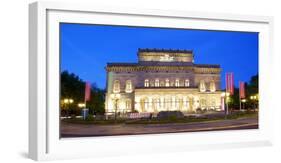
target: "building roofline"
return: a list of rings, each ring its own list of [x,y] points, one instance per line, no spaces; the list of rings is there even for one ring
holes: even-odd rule
[[[139,54],[139,53],[144,52],[163,52],[178,53],[189,53],[193,54],[193,50],[177,49],[165,49],[149,48],[139,48],[138,51],[138,56]]]
[[[107,63],[107,67],[115,66],[120,67],[136,66],[141,66],[145,67],[150,66],[156,66],[154,67],[160,66],[169,66],[173,67],[178,66],[196,67],[201,68],[199,67],[208,68],[220,68],[220,65],[218,64],[195,64],[187,65],[189,64],[185,65],[184,64],[180,65],[182,64],[176,65],[169,65],[170,62],[163,62],[166,64],[161,65],[161,61],[160,63],[159,61],[160,64],[158,65],[148,65],[144,64],[134,63],[118,62],[120,63]]]

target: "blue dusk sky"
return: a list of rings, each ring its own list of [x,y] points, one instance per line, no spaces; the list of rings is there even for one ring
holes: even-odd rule
[[[234,76],[235,86],[238,87],[238,81],[244,81],[248,82],[252,76],[258,74],[258,33],[248,32],[233,32],[197,30],[162,28],[137,27],[117,26],[90,25],[82,24],[70,24],[62,23],[60,27],[61,69],[61,71],[66,70],[79,76],[82,80],[97,84],[98,88],[105,88],[106,80],[106,74],[105,67],[107,62],[137,62],[137,54],[138,48],[156,48],[189,50],[193,50],[195,56],[194,63],[201,64],[218,64],[222,67],[221,78],[221,88],[225,89],[225,72],[233,72]]]

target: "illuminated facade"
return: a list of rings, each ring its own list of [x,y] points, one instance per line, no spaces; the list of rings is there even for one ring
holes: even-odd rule
[[[134,111],[143,112],[152,112],[156,113],[160,111],[171,111],[178,110],[184,112],[195,112],[198,108],[210,110],[208,109],[220,110],[221,106],[220,75],[221,69],[219,65],[199,64],[195,64],[193,52],[188,50],[175,50],[153,49],[138,49],[138,63],[108,63],[106,68],[107,72],[107,88],[105,106],[106,112],[121,112],[121,113]]]

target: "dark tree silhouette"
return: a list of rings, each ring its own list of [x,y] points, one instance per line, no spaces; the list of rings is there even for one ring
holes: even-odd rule
[[[258,94],[258,75],[253,75],[255,76],[252,76],[249,82],[245,83],[245,88],[246,98],[248,101],[245,105],[246,109],[248,107],[252,107],[253,104],[251,103],[254,102],[250,100],[250,96]],[[234,87],[234,93],[230,98],[229,106],[234,109],[239,109],[240,105],[239,96],[239,88]]]
[[[78,106],[78,103],[84,103],[85,83],[85,82],[76,75],[73,73],[69,73],[68,71],[65,71],[61,72],[61,102],[62,114],[64,114],[62,110],[69,109],[70,113],[73,114],[79,115],[81,110]],[[96,113],[104,113],[105,91],[104,89],[101,89],[97,87],[95,83],[94,82],[91,86],[91,97],[89,101],[87,101],[87,108],[89,108],[91,114]],[[66,98],[70,98],[74,100],[75,101],[71,104],[67,105],[63,105],[63,104],[62,100]]]

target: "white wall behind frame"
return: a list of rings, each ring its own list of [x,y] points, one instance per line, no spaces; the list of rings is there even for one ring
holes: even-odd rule
[[[252,19],[259,23],[236,21],[206,20],[196,19],[146,16],[109,14],[84,12],[71,12],[48,10],[48,48],[49,56],[48,60],[49,64],[48,76],[49,86],[49,95],[48,99],[50,103],[49,122],[48,128],[50,140],[48,145],[50,150],[47,159],[61,155],[71,157],[92,155],[96,156],[113,155],[111,154],[139,153],[148,152],[148,145],[152,151],[159,152],[166,152],[165,148],[168,146],[174,147],[178,152],[181,148],[199,145],[202,149],[206,145],[222,144],[226,143],[253,142],[262,141],[267,144],[270,143],[265,141],[270,141],[271,127],[271,120],[270,115],[273,111],[269,110],[265,111],[264,103],[271,104],[270,101],[265,101],[262,95],[260,122],[260,129],[251,131],[243,130],[238,131],[187,133],[175,134],[166,134],[162,136],[149,135],[141,136],[126,136],[106,137],[102,138],[98,137],[87,139],[82,138],[78,139],[58,140],[59,130],[58,125],[59,109],[58,96],[59,74],[59,49],[58,44],[59,22],[95,24],[112,24],[136,26],[171,27],[175,28],[208,29],[216,30],[251,31],[260,32],[259,38],[261,45],[259,49],[262,66],[260,68],[262,71],[261,76],[271,79],[266,82],[262,82],[260,92],[264,94],[271,90],[272,74],[268,57],[265,55],[268,54],[269,32],[268,24],[258,22],[261,19],[253,17]],[[96,147],[100,150],[91,151],[92,146]],[[140,13],[144,12],[144,14],[149,13],[144,11],[140,10]],[[158,11],[160,15],[164,12]],[[76,146],[72,150],[71,146]],[[134,144],[129,143],[134,141]],[[71,7],[65,9],[71,9]],[[251,19],[246,17],[244,18]]]
[[[6,116],[2,116],[0,120],[1,131],[0,142],[1,162],[34,162],[26,158],[27,146],[27,109],[27,69],[28,65],[27,58],[27,6],[30,1],[14,0],[10,0],[1,2],[0,18],[1,20],[0,40],[1,46],[0,50],[1,54],[0,67],[1,79],[0,84],[2,109],[10,108],[17,113],[12,117]],[[271,0],[254,1],[236,0],[227,1],[221,0],[214,0],[210,1],[198,0],[194,1],[178,0],[168,1],[156,0],[152,1],[148,0],[134,0],[136,1],[124,0],[115,1],[109,0],[105,0],[99,3],[110,5],[114,5],[146,7],[160,9],[167,9],[184,10],[188,9],[196,11],[221,12],[226,12],[242,14],[270,15],[275,16],[275,42],[281,42],[281,14],[279,1]],[[153,154],[142,156],[137,155],[96,159],[71,160],[66,162],[119,162],[125,163],[134,161],[137,162],[168,162],[182,162],[188,158],[189,162],[227,162],[231,163],[244,162],[281,162],[280,155],[281,148],[279,139],[276,139],[276,145],[271,148],[252,148],[221,150],[214,150],[191,152],[187,152],[163,154]],[[273,82],[276,84],[281,82],[280,77],[280,64],[281,58],[278,54],[281,50],[277,43],[275,47],[276,56],[275,63],[276,71],[275,73],[278,78]],[[280,128],[280,120],[281,110],[275,110],[275,138],[281,138]],[[276,88],[276,93],[268,95],[270,98],[277,99],[280,88]],[[17,89],[17,94],[18,98],[14,95]],[[10,121],[10,119],[17,119],[17,121]],[[15,103],[15,97],[17,100]]]

